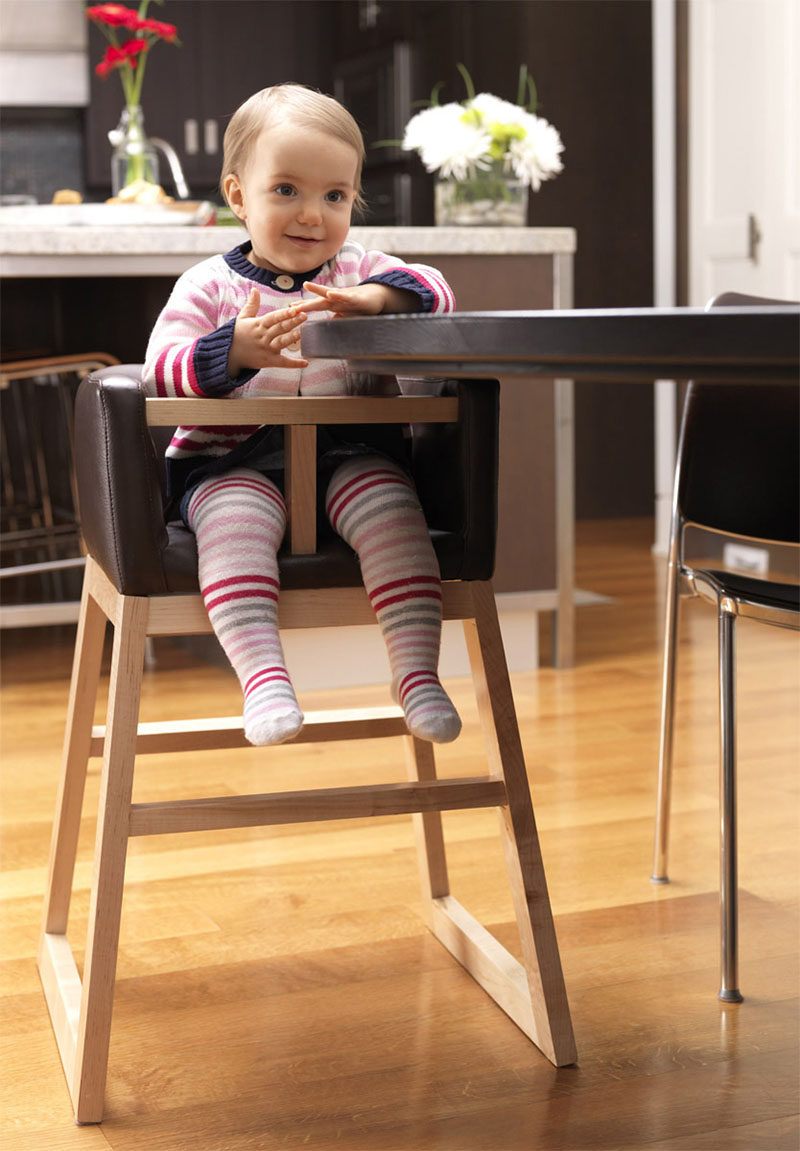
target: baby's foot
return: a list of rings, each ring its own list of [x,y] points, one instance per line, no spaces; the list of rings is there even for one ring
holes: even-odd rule
[[[450,742],[458,737],[461,729],[461,721],[450,699],[442,687],[437,674],[430,671],[418,671],[407,673],[392,683],[392,696],[399,703],[404,712],[407,726],[411,734],[421,739],[438,743]]]
[[[302,727],[304,716],[298,704],[286,670],[278,666],[263,669],[252,676],[245,686],[244,697],[244,732],[249,742],[257,746],[267,746],[281,743],[296,736]]]

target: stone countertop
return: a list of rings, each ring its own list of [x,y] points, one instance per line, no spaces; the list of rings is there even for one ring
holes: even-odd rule
[[[245,230],[237,227],[166,225],[151,227],[63,226],[34,226],[4,225],[0,209],[0,275],[6,277],[83,276],[175,276],[206,257],[226,251],[247,239]],[[351,228],[351,237],[366,248],[421,257],[443,255],[550,255],[575,253],[576,235],[573,228],[518,228],[358,227]]]

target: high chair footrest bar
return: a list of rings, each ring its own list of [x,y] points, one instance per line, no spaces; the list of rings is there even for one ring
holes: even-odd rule
[[[167,722],[139,723],[137,730],[136,755],[215,749],[251,747],[244,735],[242,716],[232,716]],[[333,741],[407,736],[408,732],[401,708],[394,706],[306,712],[303,727],[291,744]],[[106,728],[102,724],[92,727],[90,756],[102,756]]]
[[[501,778],[470,777],[464,778],[291,791],[267,794],[132,804],[130,810],[129,835],[134,836],[241,827],[296,823],[437,811],[502,806],[507,802],[505,783]]]

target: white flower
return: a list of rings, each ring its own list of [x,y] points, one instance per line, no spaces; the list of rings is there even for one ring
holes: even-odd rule
[[[404,150],[417,150],[428,172],[438,171],[444,178],[453,177],[460,180],[465,179],[478,168],[485,168],[491,166],[488,152],[492,137],[477,124],[464,122],[465,108],[459,104],[447,104],[426,109],[413,117],[407,125],[402,146]]]
[[[563,151],[563,144],[557,131],[546,119],[526,113],[525,138],[510,141],[509,152],[513,169],[518,178],[532,187],[534,191],[539,190],[542,181],[550,178],[563,170],[563,164],[559,154]]]
[[[508,102],[488,93],[479,93],[470,103],[470,107],[477,109],[481,114],[485,123],[518,124],[523,124],[528,114],[523,107]]]
[[[548,121],[489,93],[481,93],[461,104],[434,105],[416,114],[407,124],[402,145],[404,150],[418,152],[427,170],[448,178],[464,181],[474,177],[477,171],[490,169],[498,160],[524,184],[538,191],[542,182],[563,170],[561,155],[563,146],[559,133]]]

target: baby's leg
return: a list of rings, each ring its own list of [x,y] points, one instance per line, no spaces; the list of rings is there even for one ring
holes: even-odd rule
[[[197,539],[200,587],[212,626],[240,681],[244,694],[244,725],[246,738],[255,745],[276,744],[295,736],[304,722],[286,669],[277,623],[279,581],[276,555],[286,527],[286,506],[280,491],[269,479],[254,471],[241,468],[202,481],[190,499],[187,519]]]
[[[409,730],[414,736],[434,742],[447,742],[456,738],[462,725],[456,711],[440,683],[437,672],[441,632],[441,593],[439,568],[419,501],[411,480],[398,466],[382,457],[356,457],[337,467],[326,493],[326,511],[333,527],[358,554],[364,582],[386,643],[393,679],[392,692],[403,708]]]

